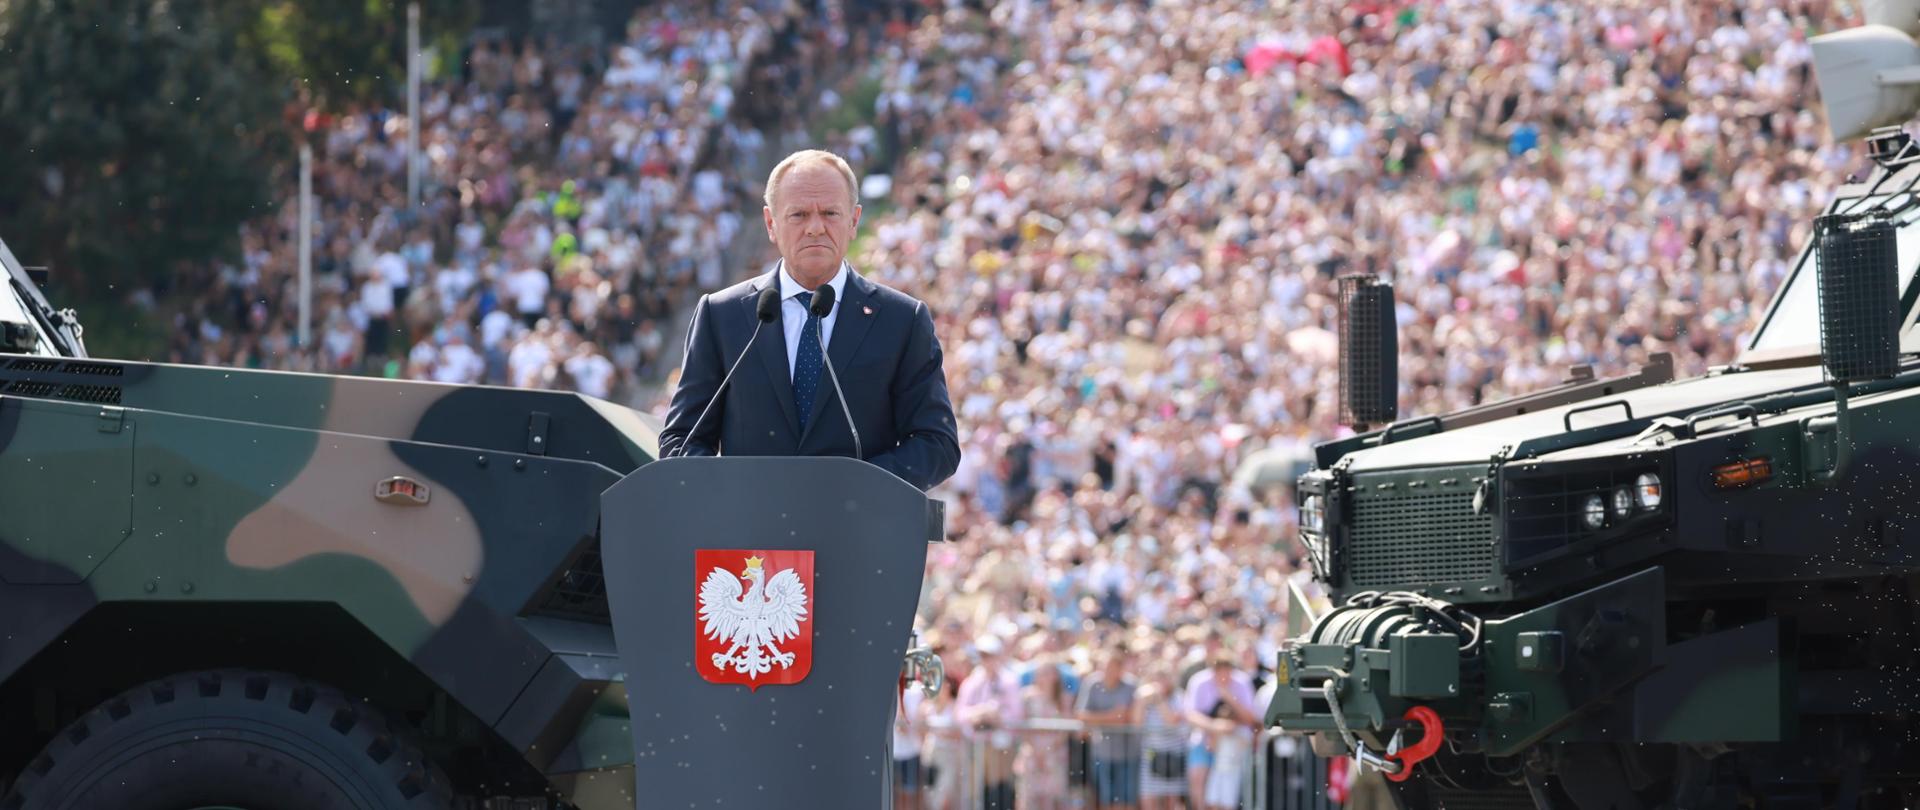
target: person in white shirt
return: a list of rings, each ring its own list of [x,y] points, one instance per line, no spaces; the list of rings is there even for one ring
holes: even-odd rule
[[[546,388],[553,352],[550,342],[552,335],[550,323],[542,319],[533,332],[521,336],[510,352],[508,360],[510,384],[515,387],[528,388]]]
[[[478,275],[472,267],[457,263],[440,268],[434,275],[434,286],[442,313],[453,313],[466,298],[478,280]]]
[[[893,731],[892,747],[894,798],[893,808],[905,810],[918,807],[920,794],[925,789],[924,770],[921,758],[923,737],[926,732],[927,708],[925,695],[918,687],[908,686],[901,695]]]
[[[447,343],[440,350],[440,363],[434,367],[434,382],[451,382],[465,386],[480,381],[480,374],[486,371],[486,362],[467,342],[467,326],[463,325],[447,331]]]
[[[395,306],[404,305],[407,292],[411,285],[411,275],[407,260],[399,252],[389,249],[381,254],[375,259],[374,268],[375,275],[381,276],[390,287]]]
[[[576,349],[573,355],[566,360],[564,365],[567,372],[573,379],[576,390],[581,393],[603,399],[609,398],[616,369],[592,342],[583,342]]]
[[[409,379],[430,379],[434,377],[435,367],[438,362],[440,353],[434,338],[424,338],[415,343],[408,355],[405,377]]]
[[[377,269],[360,283],[358,304],[366,319],[365,354],[367,358],[386,358],[392,319],[396,306],[394,291],[386,277]]]
[[[551,282],[546,272],[537,267],[525,266],[507,275],[503,282],[505,295],[513,300],[516,311],[526,326],[533,329],[544,313]]]
[[[320,341],[323,348],[321,367],[324,371],[339,372],[351,372],[364,356],[364,333],[355,330],[349,316],[343,311],[337,308],[328,316],[327,325]]]
[[[485,226],[478,221],[472,210],[469,209],[463,213],[462,221],[455,228],[456,258],[468,258],[477,257],[482,249],[486,232]]]
[[[485,349],[495,349],[512,332],[514,325],[513,318],[501,309],[494,309],[481,318],[480,325],[481,346]]]

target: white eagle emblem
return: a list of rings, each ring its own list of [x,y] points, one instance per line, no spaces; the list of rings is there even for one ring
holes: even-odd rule
[[[738,576],[716,565],[703,581],[699,594],[699,614],[706,637],[718,643],[731,645],[726,653],[713,653],[712,664],[724,672],[728,667],[752,680],[771,671],[775,663],[784,669],[793,665],[795,655],[776,646],[797,636],[809,609],[806,587],[792,568],[780,570],[767,580],[760,557],[748,557],[745,570]],[[743,595],[742,579],[748,583]]]

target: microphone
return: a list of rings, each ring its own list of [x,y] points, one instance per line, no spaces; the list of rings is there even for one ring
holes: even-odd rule
[[[837,377],[837,373],[823,345],[822,357],[842,412],[852,436],[857,459],[865,460],[858,431]],[[832,311],[835,301],[835,290],[831,285],[823,284],[814,293],[809,314],[824,319]]]
[[[676,457],[684,457],[688,445],[698,433],[700,427],[722,397],[731,378],[750,350],[764,326],[778,319],[781,299],[777,283],[759,292],[756,303],[757,324],[749,340],[723,378],[709,402],[700,414],[677,450]]]

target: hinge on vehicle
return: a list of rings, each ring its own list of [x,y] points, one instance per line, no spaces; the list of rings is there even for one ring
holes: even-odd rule
[[[1489,459],[1486,475],[1477,481],[1472,503],[1473,513],[1477,515],[1490,513],[1495,495],[1495,486],[1501,468],[1510,457],[1514,449],[1514,445],[1503,445]]]
[[[1920,160],[1920,150],[1915,150],[1913,138],[1900,127],[1896,125],[1873,129],[1867,138],[1868,156],[1883,168],[1892,169]]]
[[[115,406],[103,406],[98,415],[97,431],[104,433],[120,433],[124,423],[124,408]]]
[[[533,455],[546,455],[547,451],[549,423],[550,419],[548,414],[544,412],[534,412],[530,415],[527,438],[526,452]]]

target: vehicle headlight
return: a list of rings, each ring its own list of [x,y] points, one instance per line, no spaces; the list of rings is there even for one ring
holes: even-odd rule
[[[1591,530],[1597,530],[1605,526],[1606,506],[1600,494],[1588,495],[1582,510],[1582,517],[1584,525]]]
[[[1612,515],[1617,519],[1623,520],[1631,515],[1635,507],[1635,496],[1632,490],[1626,487],[1620,487],[1612,493]]]
[[[1503,542],[1509,571],[1530,567],[1585,546],[1670,528],[1676,506],[1666,494],[1666,482],[1673,474],[1665,459],[1643,452],[1624,457],[1584,459],[1576,462],[1514,463],[1502,471]]]
[[[1316,494],[1306,496],[1299,507],[1300,517],[1300,526],[1302,530],[1316,534],[1325,533],[1325,502],[1323,496]]]
[[[1637,477],[1635,484],[1635,492],[1639,505],[1644,509],[1651,511],[1660,507],[1662,499],[1662,483],[1660,478],[1657,474],[1647,473]]]

